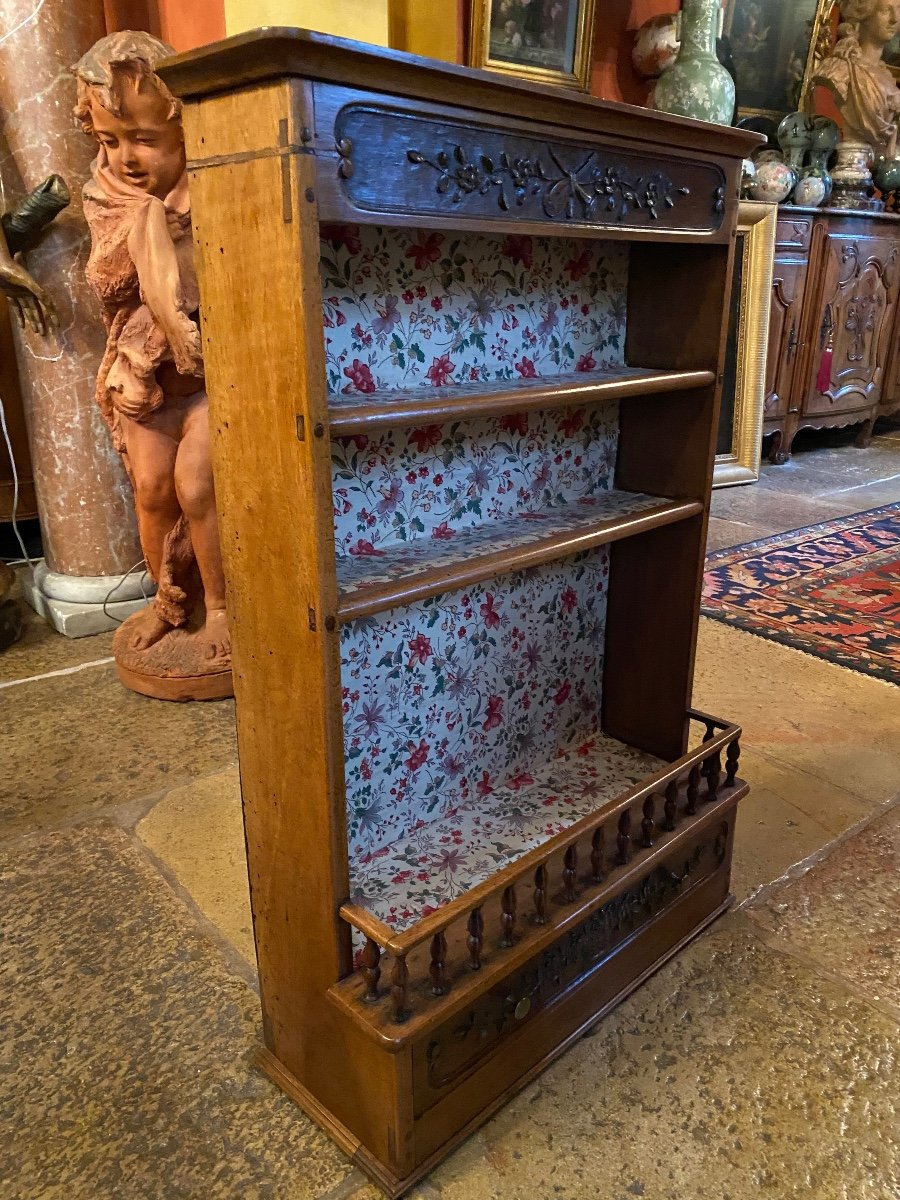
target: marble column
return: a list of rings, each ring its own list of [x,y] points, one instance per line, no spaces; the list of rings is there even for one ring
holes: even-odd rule
[[[141,559],[130,486],[94,399],[95,378],[104,347],[104,331],[97,306],[83,276],[90,245],[80,194],[94,153],[93,142],[76,126],[72,113],[76,92],[69,68],[106,30],[102,0],[0,0],[0,176],[7,210],[54,171],[64,176],[72,195],[72,206],[59,216],[39,246],[27,255],[27,267],[53,298],[60,318],[59,332],[45,337],[16,328],[17,355],[28,426],[45,557],[28,592],[28,599],[62,631],[75,637],[111,626],[102,603],[123,574]],[[138,572],[116,591],[108,608],[120,619],[135,607],[142,590]]]

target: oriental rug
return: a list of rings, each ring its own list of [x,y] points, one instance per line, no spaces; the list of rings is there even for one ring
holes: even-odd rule
[[[715,552],[707,557],[703,595],[703,614],[712,618],[842,666],[900,685],[900,502]]]

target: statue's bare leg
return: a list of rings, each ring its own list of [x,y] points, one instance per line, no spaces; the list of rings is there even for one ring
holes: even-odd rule
[[[178,502],[189,523],[192,544],[203,584],[206,619],[202,635],[207,643],[205,654],[208,660],[228,660],[231,652],[231,642],[227,622],[225,600],[225,587],[216,510],[210,447],[208,400],[204,391],[186,401],[181,439],[175,465],[175,483]]]
[[[175,465],[178,448],[177,435],[178,420],[161,411],[153,415],[148,422],[139,422],[121,416],[121,429],[134,482],[135,504],[141,543],[149,571],[154,579],[159,579],[165,539],[180,517],[180,510],[175,484]],[[161,618],[151,604],[130,620],[131,644],[135,650],[147,649],[172,630],[172,625]]]

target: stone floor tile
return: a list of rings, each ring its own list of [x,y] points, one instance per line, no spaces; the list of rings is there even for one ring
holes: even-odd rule
[[[889,1006],[900,1016],[900,928],[896,919],[900,905],[900,805],[872,821],[866,828],[838,845],[806,873],[747,908],[748,915],[784,943],[790,944],[810,959],[847,980],[855,990]]]
[[[6,1200],[313,1200],[351,1174],[350,1162],[249,1061],[259,1035],[258,999],[247,985],[229,974],[217,952],[193,930],[189,915],[123,831],[95,824],[55,833],[0,856],[4,903],[0,912],[0,974],[4,1035],[0,1043],[0,1120],[8,1135],[0,1138],[0,1192]]]
[[[25,620],[25,627],[22,639],[0,654],[0,684],[21,679],[26,679],[49,672],[63,670],[111,657],[113,633],[101,634],[88,638],[70,639],[59,634],[26,605],[19,601]]]
[[[255,969],[256,963],[249,895],[238,769],[234,767],[224,772],[208,776],[168,793],[137,826],[136,834],[187,892],[205,916]]]
[[[743,746],[845,790],[869,804],[871,811],[894,796],[900,785],[900,688],[708,619],[701,621],[693,699],[694,707],[740,722],[745,732]]]
[[[430,1176],[443,1200],[633,1200],[754,1200],[759,1195],[775,1200],[894,1200],[900,1193],[900,1144],[891,1134],[900,1120],[900,1064],[896,1053],[899,1026],[843,989],[744,933],[740,921],[729,918],[664,969],[603,1022],[594,1037],[582,1040],[466,1143]]]
[[[84,815],[94,815],[125,803],[136,801],[236,762],[234,707],[231,701],[179,705],[150,700],[122,688],[111,665],[92,668],[79,673],[26,683],[0,692],[0,727],[2,731],[4,772],[0,777],[0,840],[19,833],[43,829]]]
[[[827,846],[834,838],[867,817],[871,811],[870,805],[844,789],[757,753],[751,749],[743,748],[739,774],[750,782],[751,790],[739,807],[731,890],[742,901],[761,886],[774,882],[792,866]]]
[[[707,541],[707,553],[771,536],[773,530],[765,526],[749,522],[728,520],[714,515],[710,518]]]
[[[716,495],[713,510],[718,518],[743,522],[778,530],[784,530],[812,525],[844,515],[846,510],[844,505],[831,504],[824,498],[790,495],[756,485],[751,485],[744,489],[733,488]]]

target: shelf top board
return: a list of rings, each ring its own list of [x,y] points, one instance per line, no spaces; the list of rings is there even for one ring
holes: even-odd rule
[[[743,130],[670,115],[612,101],[602,101],[573,90],[535,83],[306,30],[284,27],[270,27],[251,31],[169,58],[157,68],[172,92],[189,99],[292,75],[313,81],[345,85],[351,80],[354,87],[422,101],[442,102],[505,116],[511,114],[544,123],[555,122],[576,131],[611,135],[739,159],[747,157],[763,143],[760,136]]]

